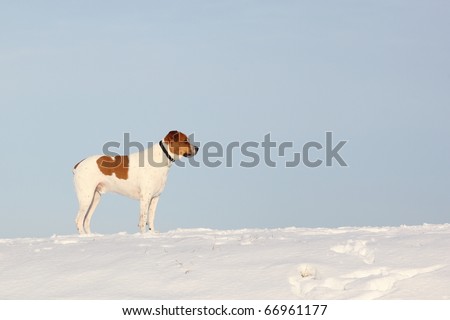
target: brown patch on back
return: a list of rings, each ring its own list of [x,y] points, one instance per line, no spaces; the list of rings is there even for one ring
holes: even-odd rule
[[[122,156],[116,155],[114,158],[110,156],[102,156],[96,160],[99,170],[105,175],[111,176],[114,173],[118,179],[128,180],[129,160],[129,156]]]

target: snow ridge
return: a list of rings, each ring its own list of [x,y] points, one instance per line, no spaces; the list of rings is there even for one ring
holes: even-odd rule
[[[50,238],[0,239],[0,289],[0,299],[450,299],[450,224],[403,227],[314,229],[304,228],[223,230],[199,229],[179,229],[165,233],[147,234],[131,234],[121,233],[112,235],[66,236],[56,235]]]

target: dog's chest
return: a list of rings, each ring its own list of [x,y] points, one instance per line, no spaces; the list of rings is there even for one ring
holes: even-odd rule
[[[157,168],[148,167],[144,168],[138,168],[137,178],[139,186],[142,192],[149,193],[153,194],[154,196],[158,196],[164,189],[167,179],[168,173],[168,168]]]

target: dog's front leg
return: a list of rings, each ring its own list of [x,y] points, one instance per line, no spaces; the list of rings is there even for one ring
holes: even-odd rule
[[[157,197],[152,198],[149,209],[148,218],[148,222],[149,228],[151,232],[155,232],[154,225],[155,213],[157,205],[159,200],[159,196]]]
[[[139,226],[138,224],[141,233],[145,233],[146,231],[146,225],[148,217],[148,213],[151,200],[151,198],[147,196],[148,197],[142,197],[140,200],[140,213]]]

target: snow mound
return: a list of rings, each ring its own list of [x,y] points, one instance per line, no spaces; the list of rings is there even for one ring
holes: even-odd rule
[[[450,224],[434,225],[370,228],[309,229],[305,228],[222,230],[198,229],[180,229],[166,233],[148,234],[128,234],[77,236],[54,236],[50,238],[0,239],[0,299],[239,299],[450,299]]]

